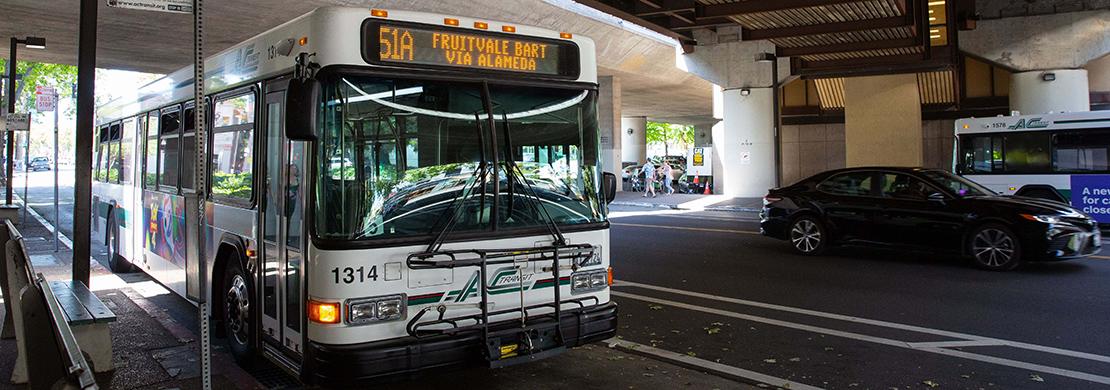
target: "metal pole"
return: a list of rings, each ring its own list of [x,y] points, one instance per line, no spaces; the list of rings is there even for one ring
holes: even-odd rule
[[[17,48],[18,42],[17,38],[13,37],[10,40],[9,69],[7,86],[8,104],[8,111],[9,115],[15,113],[16,98],[15,96],[15,86],[17,62]],[[14,160],[13,156],[14,148],[14,132],[7,130],[6,153],[6,177],[7,181],[6,192],[6,205],[13,205],[13,188]]]
[[[90,273],[90,243],[92,154],[94,118],[96,47],[98,0],[81,0],[78,57],[78,86],[75,137],[75,174],[73,220],[73,244],[72,279],[89,285]]]
[[[53,226],[54,224],[53,239],[56,253],[60,251],[59,238],[60,223],[59,216],[59,175],[58,171],[59,167],[58,159],[59,155],[59,118],[60,104],[55,106],[54,115],[54,148],[53,159],[54,187],[54,211]],[[60,100],[55,97],[56,103]]]
[[[782,160],[780,130],[781,126],[780,115],[780,98],[778,68],[778,57],[773,55],[773,61],[771,62],[772,68],[773,110],[773,130],[774,140],[775,170],[775,186],[779,187],[783,185],[782,180]]]
[[[210,350],[211,340],[209,318],[210,303],[208,299],[207,260],[205,249],[205,196],[207,192],[207,135],[205,93],[205,74],[203,48],[203,0],[194,0],[193,14],[194,18],[194,62],[195,138],[195,165],[194,176],[197,204],[197,215],[193,216],[199,244],[196,246],[198,266],[199,290],[199,324],[201,332],[200,343],[201,387],[205,390],[212,390]]]
[[[25,146],[24,155],[24,187],[22,197],[23,206],[22,225],[20,226],[26,226],[29,205],[28,200],[28,187],[30,170],[29,167],[30,128],[24,135]]]

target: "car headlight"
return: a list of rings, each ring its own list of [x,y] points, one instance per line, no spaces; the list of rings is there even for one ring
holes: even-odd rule
[[[347,301],[347,315],[346,322],[351,325],[361,325],[381,321],[387,321],[403,319],[406,313],[406,296],[403,294],[397,295],[352,299]]]
[[[600,290],[608,287],[608,271],[604,269],[593,270],[578,272],[572,275],[571,280],[572,280],[571,287],[573,293],[582,293]]]
[[[1020,214],[1020,216],[1028,220],[1040,222],[1048,224],[1056,224],[1061,222],[1060,218],[1056,216],[1044,215]]]

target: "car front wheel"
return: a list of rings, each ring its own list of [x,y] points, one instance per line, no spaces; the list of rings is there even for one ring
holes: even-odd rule
[[[804,255],[817,255],[822,253],[825,249],[827,245],[827,236],[826,231],[822,223],[812,216],[803,216],[793,221],[791,225],[789,236],[789,240],[796,251]]]
[[[970,254],[978,267],[989,270],[998,271],[1005,271],[1017,268],[1021,263],[1021,246],[1017,238],[1012,231],[1002,225],[988,224],[978,228],[972,233],[969,245]]]

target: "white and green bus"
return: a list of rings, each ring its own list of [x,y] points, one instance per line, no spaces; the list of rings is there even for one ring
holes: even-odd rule
[[[191,67],[139,88],[136,97],[114,101],[97,109],[93,235],[109,246],[113,271],[141,270],[184,297],[201,286],[213,304],[214,319],[238,361],[267,358],[312,384],[365,387],[384,377],[458,365],[501,366],[538,359],[615,335],[617,312],[610,296],[608,201],[614,196],[615,176],[602,172],[597,112],[598,90],[594,42],[582,36],[507,23],[425,13],[359,8],[320,8],[206,59],[207,123],[207,156],[198,156]],[[192,185],[198,174],[211,179],[209,189],[200,192]],[[198,157],[210,162],[203,172],[193,168]],[[193,217],[196,207],[203,207],[204,222]]]
[[[957,173],[1002,194],[1052,199],[1071,204],[1103,223],[1110,223],[1110,111],[1060,113],[960,119],[955,122],[956,147],[954,167]]]

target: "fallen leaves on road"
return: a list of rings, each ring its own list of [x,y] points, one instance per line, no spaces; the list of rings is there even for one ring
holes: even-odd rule
[[[794,357],[789,359],[787,359],[791,362],[799,362],[802,360],[798,357]]]
[[[921,382],[925,385],[931,388],[935,388],[939,386],[939,383],[936,382],[931,380],[928,380]]]
[[[660,305],[656,305],[652,304],[654,305],[649,305],[649,309],[654,310],[662,310],[663,308],[664,307]]]
[[[698,355],[695,352],[691,351],[687,351],[686,354],[687,355],[691,357],[695,357]]]
[[[764,359],[763,362],[771,364],[773,364],[777,363],[777,360],[772,358],[767,358],[769,359]]]
[[[1045,380],[1040,376],[1036,374],[1031,374],[1030,376],[1030,380],[1040,382],[1044,382]]]
[[[714,327],[710,328],[704,328],[707,332],[707,334],[711,335],[719,333],[721,329],[718,327]]]

